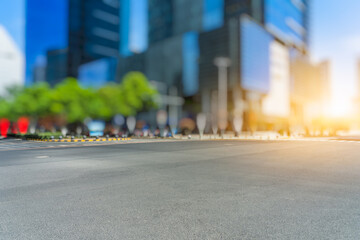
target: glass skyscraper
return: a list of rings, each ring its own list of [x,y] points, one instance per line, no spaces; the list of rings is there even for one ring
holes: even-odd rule
[[[148,0],[148,5],[149,17],[148,15],[149,23],[148,21],[149,27],[149,45],[156,42],[173,36],[174,9],[172,0]]]
[[[224,0],[148,0],[149,2],[149,40],[150,44],[159,41],[191,31],[209,31],[222,26],[224,22]]]
[[[38,80],[43,80],[34,78],[35,69],[45,69],[46,80],[52,84],[59,82],[66,76],[77,77],[79,68],[82,64],[105,57],[117,57],[119,46],[119,0],[63,0],[59,1],[37,0],[26,0],[26,83],[30,84]]]
[[[79,69],[79,75],[78,80],[79,82],[83,87],[87,87],[98,88],[110,82],[115,82],[116,64],[116,59],[114,58],[101,58],[103,59],[96,60],[82,65]]]
[[[240,29],[241,41],[239,52],[240,50],[241,66],[241,80],[242,88],[246,90],[259,92],[264,94],[268,92],[270,87],[270,68],[269,70],[270,62],[270,45],[274,38],[266,31],[262,27],[251,20],[245,17],[241,19]]]
[[[82,64],[102,58],[107,57],[118,57],[119,39],[119,0],[105,0],[101,1],[97,0],[70,0],[69,9],[69,34],[68,57],[68,76],[77,77],[79,68]]]
[[[300,47],[306,47],[307,41],[307,30],[308,0],[225,0],[225,19],[237,18],[243,14],[249,15],[255,20],[265,26],[271,33],[275,35],[281,40],[290,44],[294,44]]]
[[[202,27],[203,25],[203,30],[208,31],[221,27],[224,23],[224,0],[204,0],[203,3],[203,16],[202,20],[203,22]]]
[[[196,94],[199,87],[199,69],[198,65],[199,53],[199,42],[198,37],[200,32],[205,31],[210,31],[224,25],[224,0],[201,0],[197,1],[191,0],[141,0],[143,5],[147,4],[147,20],[148,38],[147,36],[148,43],[147,48],[141,48],[147,50],[143,55],[130,57],[126,58],[119,63],[122,75],[126,72],[124,65],[130,70],[140,68],[132,65],[142,62],[141,65],[148,77],[157,81],[165,82],[170,86],[174,84],[181,88],[184,95],[189,96]],[[136,43],[136,37],[128,37],[135,31],[139,32],[139,27],[135,28],[133,24],[131,24],[133,16],[131,14],[136,10],[132,0],[121,0],[121,31],[120,48],[122,56],[129,56],[135,53],[128,47]],[[141,61],[132,61],[136,59],[144,59]],[[145,22],[138,21],[139,25]],[[165,63],[168,67],[164,68]],[[138,15],[141,12],[137,10]]]
[[[293,44],[300,47],[306,47],[307,41],[307,18],[308,6],[307,1],[303,0],[264,0],[264,23],[266,27],[271,33],[275,35],[282,40],[290,44]]]

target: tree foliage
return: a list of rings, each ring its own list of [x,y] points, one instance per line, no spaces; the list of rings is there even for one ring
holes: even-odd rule
[[[5,98],[0,98],[0,118],[13,118],[10,115],[10,107],[11,109],[9,102],[4,99]]]
[[[150,108],[156,108],[155,100],[154,100],[157,93],[155,89],[151,87],[145,75],[139,72],[129,72],[124,78],[122,84],[122,93],[124,100],[126,104],[134,109],[134,111],[139,111],[146,110]]]
[[[85,118],[89,117],[96,119],[110,120],[114,115],[119,114],[126,116],[135,115],[137,112],[157,107],[154,100],[158,92],[151,87],[146,78],[142,73],[134,72],[130,72],[124,78],[121,84],[112,83],[104,86],[99,89],[82,88],[76,79],[72,78],[68,78],[56,86],[52,90],[47,83],[34,84],[32,87],[13,87],[8,90],[7,100],[0,98],[0,117],[5,117],[14,120],[21,116],[25,116],[36,119],[40,117],[55,116],[60,116],[65,118],[68,123],[76,123],[83,122]]]
[[[48,114],[51,102],[51,92],[48,84],[45,83],[35,84],[35,85],[31,87],[27,87],[19,91],[15,97],[12,106],[12,111],[14,111],[15,116],[21,116],[38,117],[42,117]]]

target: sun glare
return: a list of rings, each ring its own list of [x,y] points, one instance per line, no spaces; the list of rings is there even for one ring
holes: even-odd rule
[[[331,101],[328,108],[327,107],[327,112],[329,117],[341,118],[345,118],[350,117],[350,116],[352,113],[352,106],[353,104],[351,98],[347,97],[343,97],[347,95],[345,94],[343,95],[338,97],[334,96]]]

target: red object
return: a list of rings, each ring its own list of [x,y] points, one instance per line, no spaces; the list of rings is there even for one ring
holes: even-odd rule
[[[18,131],[17,122],[11,122],[10,126],[10,130],[12,134],[18,134]]]
[[[10,121],[7,119],[3,118],[1,119],[0,120],[0,135],[4,137],[7,137],[8,130],[10,126]]]
[[[20,133],[22,134],[26,134],[28,130],[29,124],[29,119],[25,117],[20,117],[17,122],[17,125]]]

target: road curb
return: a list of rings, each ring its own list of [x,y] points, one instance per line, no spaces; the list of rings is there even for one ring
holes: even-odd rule
[[[120,141],[127,141],[132,139],[130,138],[109,138],[107,139],[52,139],[27,139],[25,140],[31,141],[48,142],[103,142]]]

